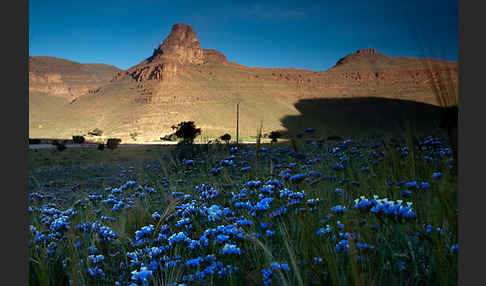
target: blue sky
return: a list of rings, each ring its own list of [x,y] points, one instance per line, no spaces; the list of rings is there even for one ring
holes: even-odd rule
[[[430,57],[458,61],[458,38],[457,1],[443,0],[374,0],[360,1],[342,0],[325,2],[317,1],[226,1],[142,0],[133,1],[121,0],[76,1],[40,0],[30,0],[29,5],[29,55],[34,56],[47,55],[84,63],[104,63],[126,69],[151,56],[153,51],[169,34],[173,24],[182,22],[193,26],[202,47],[218,50],[227,56],[227,60],[254,67],[288,67],[303,68],[317,71],[329,69],[342,57],[359,49],[371,47],[386,55],[414,57]]]

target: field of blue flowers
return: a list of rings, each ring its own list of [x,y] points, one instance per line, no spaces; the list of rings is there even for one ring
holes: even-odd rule
[[[444,139],[437,137],[409,138],[384,141],[369,139],[351,139],[333,143],[318,141],[306,134],[294,144],[252,145],[221,145],[190,160],[158,158],[144,164],[135,176],[120,176],[126,181],[73,196],[72,201],[32,187],[29,196],[29,267],[30,285],[457,285],[457,215],[457,176],[453,170],[452,154]],[[97,171],[90,170],[90,177],[94,177]]]

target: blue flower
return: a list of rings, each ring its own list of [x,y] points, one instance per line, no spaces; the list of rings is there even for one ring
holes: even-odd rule
[[[284,263],[272,262],[270,265],[271,269],[274,270],[281,270],[290,271],[290,269],[288,265],[289,264]]]
[[[332,230],[328,224],[326,227],[327,228],[321,228],[315,233],[318,235],[324,234],[326,233],[330,233]]]
[[[306,175],[304,174],[298,174],[291,176],[289,179],[291,182],[296,183],[303,181],[306,177]]]
[[[408,188],[418,189],[419,187],[418,183],[415,181],[411,182],[408,182],[404,185]]]
[[[407,190],[402,190],[400,193],[405,196],[407,197],[411,195],[413,193],[411,191]]]
[[[219,220],[222,215],[222,211],[220,206],[218,205],[212,205],[212,206],[206,209],[206,212],[208,217],[208,221],[210,222],[214,221]]]
[[[146,266],[142,266],[139,271],[137,271],[135,270],[130,273],[132,274],[131,279],[134,280],[141,281],[144,286],[148,286],[148,282],[147,278],[152,275],[152,271],[147,269],[147,267]]]
[[[337,214],[342,213],[344,213],[346,211],[346,207],[344,207],[340,205],[337,205],[333,207],[332,206],[331,211]]]
[[[160,219],[161,217],[161,216],[156,210],[152,215],[153,218],[156,219]]]
[[[249,181],[244,184],[248,187],[254,187],[254,188],[258,187],[263,183],[260,181]]]
[[[252,225],[252,221],[245,219],[239,219],[241,220],[237,220],[235,223],[238,225]]]
[[[103,277],[105,276],[105,275],[102,269],[97,265],[96,266],[88,268],[87,269],[87,273],[88,271],[89,275],[93,277],[99,275]]]
[[[187,266],[192,267],[200,267],[201,265],[200,263],[204,261],[205,260],[201,257],[196,257],[198,258],[188,260],[186,263]]]
[[[430,188],[431,185],[429,183],[425,182],[421,182],[420,188],[422,189],[426,189]]]
[[[211,168],[210,171],[213,175],[216,175],[220,173],[223,168],[221,167],[217,167],[219,168]]]
[[[337,252],[338,252],[342,251],[347,252],[349,248],[348,244],[348,240],[346,239],[344,239],[339,241],[335,248]]]
[[[343,191],[341,188],[336,188],[334,191],[334,193],[339,194],[337,195],[342,195]]]
[[[431,177],[434,179],[438,179],[438,178],[442,177],[443,174],[440,172],[436,172],[434,173],[433,173]]]
[[[262,269],[262,279],[265,286],[269,285],[271,283],[272,279],[272,270],[270,269]]]
[[[314,263],[318,264],[322,264],[323,263],[323,259],[320,257],[314,257]]]
[[[68,224],[71,222],[69,222],[70,218],[66,216],[62,216],[54,220],[50,226],[50,230],[53,231],[57,231],[63,229],[67,229],[69,228]]]
[[[168,240],[170,246],[171,245],[175,243],[185,241],[183,242],[191,243],[192,241],[189,237],[188,238],[184,232],[179,232],[179,233],[171,235]]]
[[[270,203],[275,199],[273,198],[263,198],[262,200],[257,203],[254,207],[255,210],[259,210],[264,211],[269,209],[270,207]]]
[[[270,237],[274,235],[275,233],[275,232],[268,229],[267,229],[265,234],[266,234],[267,237]]]
[[[88,256],[88,260],[93,263],[95,264],[104,260],[104,256],[100,254],[98,255],[92,255]]]
[[[243,167],[239,170],[243,172],[251,170],[251,167],[249,166],[245,167]]]
[[[406,268],[405,263],[402,261],[398,260],[397,263],[397,267],[398,265],[399,270],[405,270]]]
[[[226,243],[220,253],[226,255],[230,255],[234,254],[238,255],[242,254],[242,250],[238,247],[236,245],[227,243],[227,245]]]
[[[344,228],[344,224],[343,224],[339,221],[336,222],[336,223],[339,229],[343,229]]]
[[[144,236],[148,235],[155,229],[153,225],[151,223],[150,225],[142,227],[142,229],[135,232],[136,240],[138,240],[142,238]]]
[[[190,166],[194,165],[194,160],[183,160],[182,163],[184,165],[192,165]]]
[[[220,234],[216,236],[215,241],[217,243],[221,243],[229,239],[229,236],[228,235]]]
[[[111,241],[111,239],[115,239],[119,237],[117,233],[113,232],[108,226],[101,226],[98,231],[98,234],[102,236],[102,239],[107,241]]]
[[[200,242],[196,240],[192,240],[190,244],[189,243],[188,248],[193,250],[194,249],[201,246]]]

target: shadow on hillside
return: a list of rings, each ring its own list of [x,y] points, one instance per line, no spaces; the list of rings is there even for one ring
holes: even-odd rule
[[[438,128],[440,117],[440,108],[429,104],[403,100],[382,98],[365,97],[361,98],[343,98],[301,99],[295,105],[301,114],[296,116],[286,116],[281,119],[281,123],[286,129],[281,132],[284,137],[289,138],[308,127],[317,128],[317,134],[325,138],[329,136],[342,136],[346,137],[361,136],[407,136],[407,126],[411,126],[418,135],[439,135],[442,131]]]

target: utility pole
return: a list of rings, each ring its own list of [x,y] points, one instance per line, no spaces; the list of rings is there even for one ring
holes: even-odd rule
[[[239,103],[237,103],[237,112],[236,127],[236,142],[238,146],[239,126]]]

